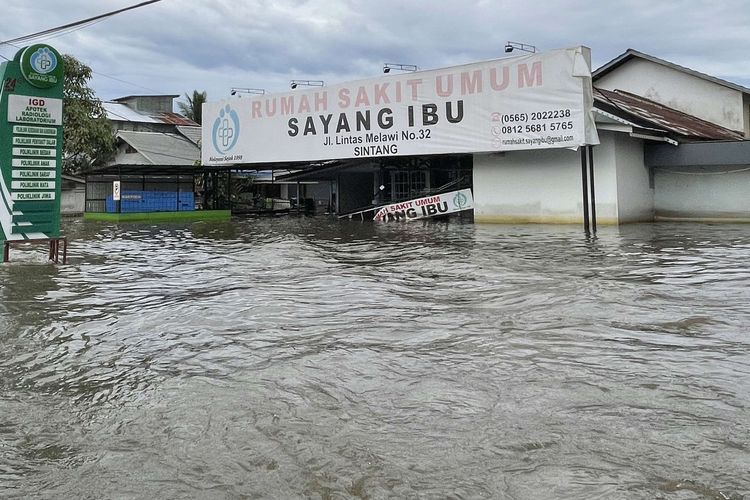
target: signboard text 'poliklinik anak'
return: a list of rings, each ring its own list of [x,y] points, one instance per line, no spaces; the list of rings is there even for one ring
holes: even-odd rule
[[[63,59],[55,49],[45,44],[38,44],[21,49],[13,60],[0,64],[0,240],[25,240],[55,238],[60,235],[60,199],[61,187],[63,91]]]
[[[569,148],[598,143],[591,111],[593,104],[588,48],[576,47],[434,70],[385,75],[375,78],[325,87],[316,87],[284,93],[206,103],[203,107],[202,160],[205,165],[327,160],[348,158],[486,152],[551,148]]]

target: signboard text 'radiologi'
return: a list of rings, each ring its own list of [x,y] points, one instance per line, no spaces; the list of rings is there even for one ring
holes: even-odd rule
[[[37,44],[21,49],[14,59],[0,64],[0,240],[36,240],[60,237],[60,201],[63,134],[63,84],[64,77],[63,58],[55,49],[45,44]]]

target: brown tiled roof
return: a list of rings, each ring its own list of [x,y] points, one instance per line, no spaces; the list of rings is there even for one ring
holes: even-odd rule
[[[599,108],[617,115],[626,114],[622,117],[645,126],[659,128],[683,138],[698,140],[740,140],[744,138],[743,133],[725,128],[634,94],[619,90],[612,91],[594,88],[595,105]]]

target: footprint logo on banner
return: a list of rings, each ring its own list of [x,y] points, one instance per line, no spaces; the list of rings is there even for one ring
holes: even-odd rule
[[[236,144],[238,140],[240,132],[240,123],[238,113],[229,105],[227,105],[219,111],[219,115],[214,122],[212,130],[212,137],[213,145],[216,151],[223,154],[229,152]]]
[[[30,64],[35,71],[40,74],[47,74],[55,70],[58,64],[56,55],[46,47],[42,47],[32,54],[30,58]]]

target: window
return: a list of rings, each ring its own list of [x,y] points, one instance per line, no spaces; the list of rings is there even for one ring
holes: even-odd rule
[[[393,201],[409,199],[422,196],[429,187],[429,175],[427,171],[423,170],[402,170],[391,173],[392,197]]]

